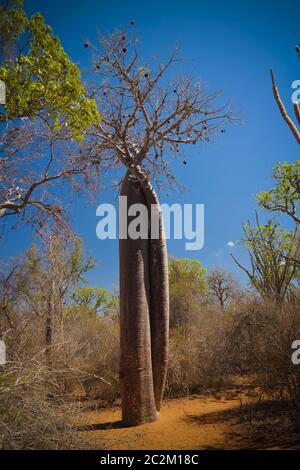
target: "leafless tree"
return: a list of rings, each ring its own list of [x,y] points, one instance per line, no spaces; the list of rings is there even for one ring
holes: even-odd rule
[[[238,292],[238,286],[237,282],[234,278],[231,273],[228,273],[217,268],[210,271],[207,277],[207,281],[209,290],[209,295],[212,299],[217,301],[220,305],[221,309],[224,310],[225,306],[228,301],[233,300],[236,296]]]

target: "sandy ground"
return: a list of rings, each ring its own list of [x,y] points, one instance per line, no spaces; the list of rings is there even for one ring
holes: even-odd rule
[[[159,421],[136,427],[124,428],[121,424],[121,408],[117,406],[83,411],[78,419],[78,427],[81,435],[89,448],[96,449],[123,450],[194,450],[227,449],[300,449],[300,430],[293,434],[286,433],[273,421],[270,427],[261,429],[255,428],[250,431],[241,418],[241,405],[247,402],[248,394],[243,387],[233,387],[218,393],[208,393],[201,395],[194,395],[179,399],[165,400]]]
[[[81,432],[88,441],[90,447],[96,449],[104,448],[112,450],[136,450],[140,449],[149,450],[174,450],[229,449],[239,449],[253,447],[248,435],[236,421],[236,412],[245,396],[237,391],[231,390],[217,394],[205,396],[197,395],[165,401],[161,412],[161,416],[159,421],[137,427],[125,428],[120,425],[121,411],[119,407],[105,408],[94,411],[86,411],[81,414],[79,422]]]

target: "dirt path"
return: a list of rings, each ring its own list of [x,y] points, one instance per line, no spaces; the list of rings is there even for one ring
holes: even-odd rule
[[[82,432],[92,448],[107,448],[112,450],[141,449],[147,450],[156,449],[178,450],[191,449],[228,449],[247,448],[249,443],[247,436],[240,431],[239,426],[232,426],[236,410],[240,407],[241,396],[238,392],[228,391],[221,394],[207,397],[199,395],[165,401],[161,414],[160,420],[154,423],[146,424],[138,427],[124,428],[120,426],[121,411],[117,407],[90,412],[86,411],[81,415],[80,424],[87,427]]]
[[[241,402],[244,406],[249,399],[249,391],[242,383],[228,388],[220,393],[210,393],[199,395],[194,395],[179,399],[168,400],[164,402],[159,421],[141,426],[126,428],[121,426],[121,412],[120,407],[102,408],[96,411],[83,411],[78,419],[79,430],[89,448],[98,449],[121,450],[182,450],[237,449],[253,448],[258,449],[300,449],[300,429],[292,432],[283,426],[284,422],[271,414],[271,421],[260,421],[257,416],[255,426],[247,424],[245,420],[245,414],[241,412]],[[271,401],[265,401],[266,406]]]

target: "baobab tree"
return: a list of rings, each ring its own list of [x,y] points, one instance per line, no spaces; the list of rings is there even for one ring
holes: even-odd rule
[[[143,203],[149,210],[151,205],[156,205],[159,238],[149,240],[141,238],[134,240],[129,238],[120,240],[120,305],[121,327],[121,357],[120,372],[123,424],[135,425],[156,420],[161,406],[167,367],[169,309],[167,248],[158,197],[152,183],[158,186],[164,181],[174,185],[175,181],[168,164],[168,158],[172,155],[179,156],[183,145],[191,145],[209,140],[213,134],[224,131],[224,122],[235,118],[228,105],[219,107],[215,103],[220,93],[207,93],[201,83],[185,76],[179,75],[173,80],[170,75],[170,69],[179,59],[177,51],[164,63],[145,64],[140,57],[136,39],[127,31],[118,31],[109,36],[100,38],[100,46],[93,46],[88,42],[84,43],[93,50],[94,71],[97,75],[96,83],[91,86],[91,97],[97,101],[102,118],[89,135],[89,153],[91,161],[101,160],[102,166],[109,168],[123,165],[127,170],[121,184],[121,195],[126,196],[129,207],[136,203]],[[152,223],[149,216],[149,231]],[[128,216],[128,224],[133,220]]]

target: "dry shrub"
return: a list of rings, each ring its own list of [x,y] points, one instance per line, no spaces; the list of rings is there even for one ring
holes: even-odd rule
[[[94,399],[98,398],[107,401],[112,401],[119,396],[119,325],[118,318],[107,316],[96,316],[94,312],[82,311],[76,308],[68,313],[65,323],[65,335],[68,340],[66,344],[66,362],[70,370],[81,371],[83,372],[84,377],[69,380],[68,389],[69,393],[79,388],[86,393],[86,398],[90,398]]]
[[[48,367],[38,357],[24,361],[11,361],[2,369],[0,376],[0,448],[5,449],[62,449],[71,448],[78,445],[75,426],[73,419],[77,410],[76,405],[66,404],[61,394],[60,387],[61,372]]]
[[[19,301],[11,317],[12,325],[3,316],[0,320],[0,330],[7,346],[8,362],[0,374],[0,447],[5,448],[15,448],[56,449],[84,445],[78,441],[74,423],[75,414],[78,410],[76,403],[85,399],[100,400],[112,403],[119,395],[119,320],[117,310],[109,309],[99,316],[93,308],[71,305],[65,307],[63,325],[53,320],[53,340],[47,355],[45,347],[45,312],[41,307],[35,309],[34,301],[29,307],[24,301]],[[215,303],[204,302],[198,297],[190,300],[185,297],[171,306],[170,352],[166,391],[166,396],[181,396],[192,393],[219,389],[229,383],[231,376],[245,376],[253,389],[253,403],[269,400],[274,401],[274,413],[279,400],[288,401],[286,416],[299,424],[300,394],[300,367],[291,364],[292,342],[300,337],[299,301],[287,302],[281,305],[244,296],[222,308]],[[255,416],[257,407],[253,405],[245,410],[245,421],[251,415],[251,424],[263,421],[265,414]]]
[[[45,344],[45,320],[43,315],[34,316],[31,311],[23,311],[13,318],[13,324],[10,328],[3,319],[0,323],[1,331],[5,332],[4,337],[7,349],[7,363],[0,372],[0,448],[7,449],[63,449],[85,447],[84,439],[78,437],[75,424],[80,407],[80,401],[74,391],[79,388],[88,392],[89,396],[99,396],[104,399],[117,396],[118,386],[118,323],[109,318],[91,317],[85,314],[79,319],[74,316],[65,320],[63,339],[60,331],[53,330],[55,340],[47,351]],[[108,385],[101,377],[105,375],[112,385]],[[115,349],[115,361],[113,355]]]
[[[293,421],[299,423],[300,417],[300,367],[292,363],[291,357],[293,351],[291,347],[294,340],[300,338],[300,325],[299,304],[292,302],[287,302],[280,304],[268,301],[256,301],[235,308],[232,312],[232,316],[225,329],[225,335],[223,348],[224,352],[223,356],[231,368],[231,372],[251,376],[253,387],[256,392],[256,400],[273,399],[275,407],[277,400],[288,400],[291,406],[289,414]]]
[[[224,326],[226,322],[226,316],[217,306],[198,306],[198,313],[193,315],[193,320],[186,326],[172,328],[170,334],[170,345],[169,362],[166,392],[167,396],[182,396],[209,388],[218,388],[224,385],[227,380],[227,370],[224,366],[224,361],[220,354],[224,354],[219,345],[223,344],[224,330]]]
[[[173,330],[171,335],[170,344],[166,390],[167,396],[181,396],[186,395],[198,386],[199,381],[197,341],[192,336],[192,331],[185,331],[183,334],[182,328],[178,327]],[[189,339],[187,340],[187,334]]]
[[[171,396],[182,395],[208,388],[219,388],[230,380],[230,376],[243,376],[249,379],[249,387],[257,391],[257,398],[288,399],[293,407],[293,419],[298,420],[300,407],[300,367],[292,364],[291,357],[293,351],[291,347],[293,341],[300,338],[300,326],[299,303],[289,302],[282,304],[255,299],[251,300],[233,304],[224,311],[212,305],[207,305],[198,306],[195,310],[191,322],[183,327],[172,328],[170,335],[170,351],[167,387],[167,394]]]

